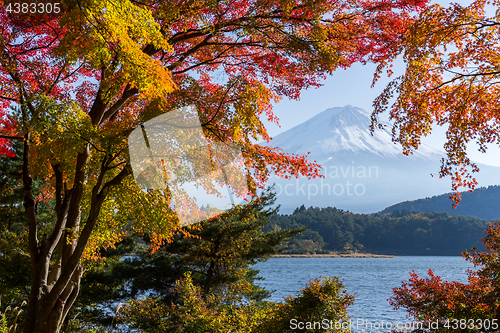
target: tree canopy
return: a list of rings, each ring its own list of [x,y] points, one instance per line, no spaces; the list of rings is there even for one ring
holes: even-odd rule
[[[500,144],[499,90],[498,81],[499,66],[498,41],[500,22],[499,1],[476,0],[466,7],[455,3],[446,8],[437,4],[428,7],[405,33],[401,40],[392,51],[389,63],[399,57],[403,58],[406,68],[405,73],[395,78],[374,102],[373,129],[377,127],[378,114],[389,110],[390,118],[394,120],[393,139],[402,144],[406,155],[419,147],[422,137],[428,135],[435,125],[447,127],[445,149],[447,154],[440,171],[440,176],[451,176],[453,192],[462,187],[473,189],[476,184],[473,173],[479,171],[478,166],[469,159],[466,149],[473,142],[477,143],[480,151],[485,152],[489,143]],[[384,70],[381,63],[379,74]],[[461,194],[457,193],[455,197],[459,199]]]

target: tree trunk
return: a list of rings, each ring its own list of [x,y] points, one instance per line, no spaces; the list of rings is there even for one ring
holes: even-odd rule
[[[32,181],[29,176],[30,162],[29,156],[28,135],[26,135],[23,157],[24,161],[23,166],[24,198],[25,214],[29,222],[29,246],[31,258],[31,289],[23,333],[58,333],[77,297],[80,289],[80,281],[85,269],[79,264],[85,248],[95,226],[103,203],[111,186],[117,185],[130,174],[130,169],[127,165],[114,178],[103,184],[104,175],[113,159],[109,155],[104,158],[98,179],[93,188],[89,213],[83,228],[80,233],[81,219],[81,205],[84,192],[84,185],[87,181],[87,165],[90,154],[90,147],[88,143],[77,157],[75,174],[72,188],[68,190],[58,164],[52,165],[56,181],[56,188],[55,195],[57,220],[50,235],[44,235],[42,239],[38,240],[37,219],[34,207],[33,195],[31,185]],[[51,264],[51,259],[56,261]]]
[[[85,147],[83,152],[78,154],[75,176],[75,186],[70,190],[65,190],[59,165],[52,165],[56,179],[56,210],[57,220],[50,236],[44,235],[40,242],[37,227],[38,222],[34,207],[32,188],[32,180],[30,176],[29,136],[26,133],[23,156],[23,166],[24,198],[25,214],[29,222],[29,246],[31,258],[31,288],[24,329],[24,333],[41,332],[59,332],[66,315],[76,299],[83,270],[79,262],[88,239],[83,233],[78,241],[76,236],[79,230],[81,202],[84,190],[83,186],[86,181],[86,164],[90,155],[89,144]],[[50,267],[51,258],[57,246],[57,258],[54,266]],[[87,221],[91,229],[95,221]],[[67,243],[65,239],[73,240]]]

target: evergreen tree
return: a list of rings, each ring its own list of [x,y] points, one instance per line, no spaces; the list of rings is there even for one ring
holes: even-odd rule
[[[124,260],[118,260],[117,254],[131,249],[125,244],[121,243],[122,249],[103,252],[104,261],[102,265],[92,268],[83,278],[83,289],[81,301],[75,311],[87,313],[86,320],[96,319],[109,324],[113,318],[106,317],[94,305],[94,311],[90,311],[86,306],[127,300],[138,295],[149,293],[158,296],[162,303],[178,302],[177,295],[171,291],[176,282],[188,272],[194,285],[200,288],[204,295],[210,295],[219,290],[243,285],[247,286],[240,294],[249,300],[259,301],[269,296],[269,292],[253,284],[259,272],[250,266],[287,249],[279,246],[304,229],[287,229],[263,232],[263,228],[268,222],[269,217],[277,212],[278,208],[269,208],[275,202],[275,196],[269,188],[257,199],[243,205],[237,205],[220,216],[183,229],[172,237],[172,242],[163,245],[153,253],[145,245],[138,246],[136,255]],[[143,239],[148,240],[147,234]]]
[[[6,307],[13,301],[20,301],[27,298],[28,294],[27,287],[29,283],[30,260],[25,251],[26,241],[26,225],[24,222],[24,207],[22,206],[23,190],[20,180],[21,176],[20,171],[22,167],[22,154],[16,154],[15,158],[4,155],[0,155],[0,294],[2,298],[2,306]],[[22,148],[22,144],[18,142],[13,142],[12,149],[18,153]]]
[[[13,141],[10,147],[15,154],[0,155],[0,295],[2,299],[2,307],[6,307],[13,302],[20,303],[29,296],[30,269],[30,259],[26,249],[28,244],[28,225],[24,215],[22,173],[22,156],[23,142]],[[53,216],[53,212],[50,203],[50,198],[46,198],[43,193],[43,186],[47,183],[39,179],[33,179],[33,188],[36,196],[35,205],[41,231],[47,228]]]

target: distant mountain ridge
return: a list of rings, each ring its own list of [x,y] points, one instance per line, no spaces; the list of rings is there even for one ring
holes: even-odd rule
[[[449,192],[451,188],[451,180],[430,176],[439,172],[441,159],[446,153],[423,144],[410,156],[405,156],[400,145],[393,142],[391,134],[391,124],[383,123],[384,129],[377,129],[371,136],[370,129],[371,118],[369,113],[360,108],[348,105],[328,109],[314,116],[308,120],[276,136],[271,142],[262,144],[280,148],[289,153],[304,155],[308,154],[308,161],[317,161],[324,169],[320,172],[325,178],[307,179],[303,177],[289,180],[272,177],[267,185],[276,184],[277,204],[281,205],[281,213],[287,214],[303,204],[307,207],[324,207],[333,206],[356,213],[374,213],[398,202],[418,199]],[[500,168],[478,164],[481,170],[477,178],[480,186],[500,185]]]
[[[402,211],[403,210],[421,212],[426,212],[430,211],[437,212],[446,212],[452,215],[459,215],[472,216],[488,220],[500,220],[500,190],[500,186],[489,186],[489,187],[478,188],[472,192],[461,192],[462,199],[456,209],[452,209],[452,203],[449,197],[452,193],[448,193],[432,197],[410,201],[403,202],[390,206],[379,212],[379,214],[384,215],[391,213],[396,210]]]

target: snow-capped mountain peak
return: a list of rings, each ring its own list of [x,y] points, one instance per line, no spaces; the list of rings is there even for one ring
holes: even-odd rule
[[[382,157],[394,157],[402,154],[401,146],[392,142],[389,123],[385,123],[384,129],[377,129],[372,137],[370,130],[370,114],[363,109],[348,105],[347,106],[330,108],[318,114],[301,124],[285,132],[278,135],[271,141],[269,145],[280,147],[286,151],[298,154],[306,154],[309,150],[318,161],[327,159],[335,154],[352,153],[365,153]],[[424,145],[415,152],[416,157],[436,159],[444,153]]]

